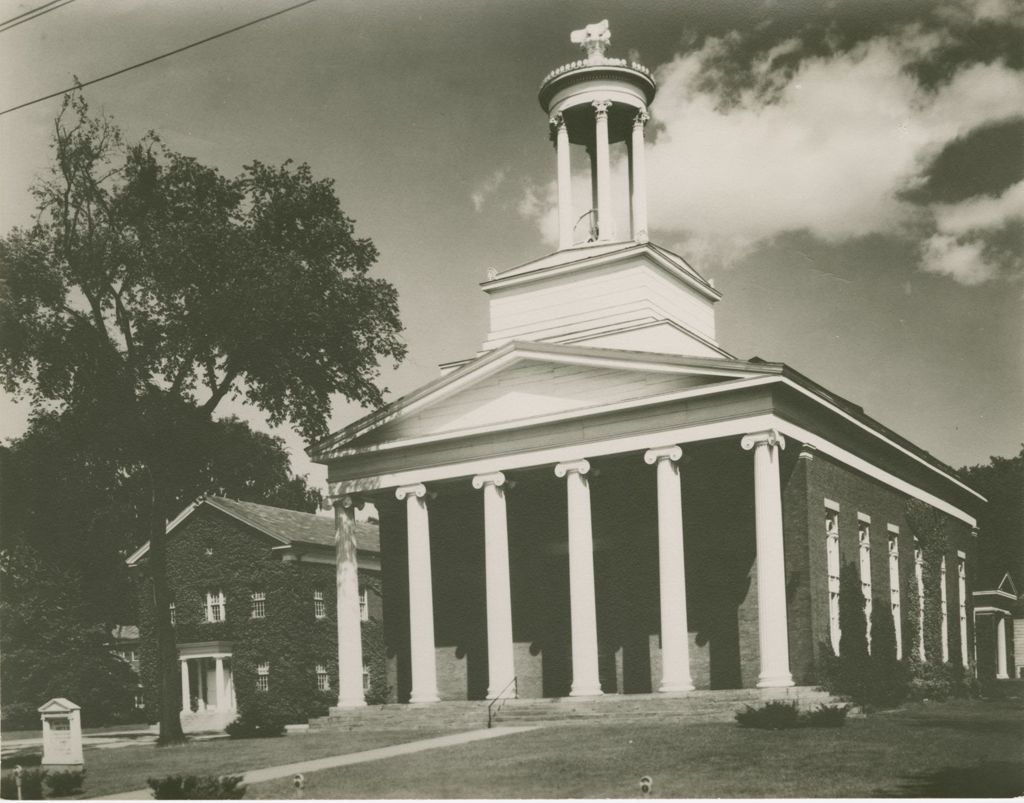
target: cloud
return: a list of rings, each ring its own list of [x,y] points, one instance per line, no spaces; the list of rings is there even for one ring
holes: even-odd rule
[[[759,244],[785,232],[806,231],[829,243],[875,234],[910,236],[929,236],[930,220],[949,219],[954,210],[930,210],[908,200],[904,193],[924,183],[930,163],[950,143],[977,128],[1020,116],[1024,105],[1024,76],[999,62],[961,66],[946,81],[928,90],[908,67],[946,43],[942,33],[910,26],[839,52],[793,60],[801,48],[799,40],[785,40],[755,60],[743,83],[715,73],[731,62],[722,54],[736,44],[736,35],[706,41],[701,49],[680,55],[657,69],[658,95],[652,109],[658,133],[647,149],[649,219],[658,236],[693,246],[719,263],[734,262]],[[965,244],[936,240],[928,264],[951,267],[941,272],[954,276],[976,276],[966,269],[956,270],[971,254]],[[550,185],[532,190],[537,206],[519,206],[551,240],[554,194]],[[965,207],[958,214],[985,214]]]
[[[505,169],[498,169],[481,182],[471,194],[471,200],[476,212],[481,212],[487,199],[492,196],[501,186],[504,182],[506,175]]]
[[[921,266],[925,271],[948,276],[965,285],[976,285],[994,278],[1007,269],[1015,273],[1021,273],[1021,256],[1000,248],[993,242],[993,236],[1015,221],[1024,221],[1024,180],[1009,188],[999,197],[976,197],[954,204],[937,204],[933,208],[936,232],[923,243],[921,251]]]

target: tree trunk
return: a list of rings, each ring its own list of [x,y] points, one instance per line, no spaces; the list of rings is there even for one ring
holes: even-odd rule
[[[149,539],[148,570],[153,587],[155,632],[157,647],[157,669],[160,713],[158,745],[166,745],[180,743],[185,741],[180,718],[180,691],[179,662],[174,628],[171,623],[169,605],[171,599],[166,576],[166,563],[165,542],[166,528],[165,507],[166,493],[158,474],[150,464],[147,469],[151,484],[151,508],[149,512]]]

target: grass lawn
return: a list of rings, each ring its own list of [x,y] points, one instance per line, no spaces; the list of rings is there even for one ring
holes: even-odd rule
[[[1024,794],[1024,705],[1018,700],[920,704],[848,722],[842,729],[807,729],[771,732],[743,729],[728,723],[692,725],[666,721],[643,723],[586,723],[551,726],[524,734],[306,775],[305,798],[566,798],[639,797],[638,780],[643,775],[653,776],[655,797],[738,797],[1003,796]],[[290,798],[295,793],[287,780],[249,786],[246,798]]]
[[[382,732],[360,731],[315,731],[274,738],[233,740],[227,739],[193,742],[178,746],[159,748],[151,744],[113,749],[85,749],[86,779],[84,791],[89,797],[146,788],[148,777],[185,773],[200,774],[228,774],[315,758],[338,755],[436,736],[439,732],[424,730]]]

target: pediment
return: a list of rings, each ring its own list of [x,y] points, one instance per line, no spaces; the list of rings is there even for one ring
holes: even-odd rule
[[[724,383],[741,381],[776,372],[774,367],[721,359],[686,358],[612,349],[532,343],[512,343],[473,361],[370,418],[357,423],[312,450],[315,459],[336,455],[340,449],[359,451],[397,442],[453,437],[593,414],[613,409],[654,403]]]
[[[1002,579],[998,587],[998,590],[1011,594],[1016,597],[1017,595],[1017,590],[1010,574],[1006,573]]]

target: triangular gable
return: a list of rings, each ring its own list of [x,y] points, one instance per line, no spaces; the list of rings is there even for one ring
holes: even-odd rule
[[[80,710],[81,707],[66,698],[52,698],[37,709],[38,713],[68,713]]]
[[[998,586],[998,590],[1011,594],[1016,597],[1018,593],[1009,571],[1004,575]]]
[[[535,342],[513,342],[476,359],[309,449],[314,459],[326,460],[343,448],[362,449],[381,443],[499,428],[511,425],[524,426],[552,417],[571,417],[622,404],[645,403],[711,384],[750,379],[781,372],[781,366],[712,358],[697,358]]]

